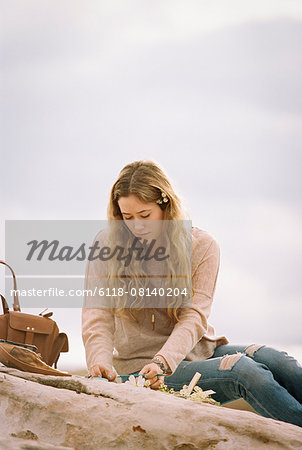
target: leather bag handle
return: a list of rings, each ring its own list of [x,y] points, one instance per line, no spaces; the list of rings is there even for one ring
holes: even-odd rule
[[[12,268],[5,262],[1,260],[0,259],[0,264],[3,264],[9,268],[12,274],[13,278],[14,289],[14,293],[13,310],[16,311],[21,311],[19,300],[18,296],[17,289],[16,277],[14,272]],[[2,305],[3,303],[3,298],[2,300]],[[2,294],[1,297],[2,299]],[[4,307],[3,309],[5,309]]]
[[[0,294],[0,295],[2,302],[3,313],[6,314],[10,313],[9,312],[9,308],[7,303],[6,300],[2,294]]]

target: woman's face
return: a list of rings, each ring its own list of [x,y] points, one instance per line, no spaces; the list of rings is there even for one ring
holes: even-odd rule
[[[162,224],[161,220],[164,220],[164,213],[158,204],[154,202],[148,203],[142,202],[137,196],[133,194],[127,197],[122,197],[117,201],[124,221],[127,226],[135,236],[141,238],[141,242],[145,239],[148,241],[155,239],[160,235]]]

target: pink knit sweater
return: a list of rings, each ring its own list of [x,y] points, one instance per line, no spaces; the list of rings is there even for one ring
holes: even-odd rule
[[[182,308],[179,321],[174,320],[168,327],[166,323],[168,316],[165,309],[143,309],[138,316],[138,323],[126,318],[119,318],[108,309],[92,308],[82,308],[82,336],[85,348],[87,365],[88,369],[94,364],[99,363],[114,369],[120,374],[126,374],[140,370],[157,355],[164,357],[169,366],[168,375],[173,373],[181,361],[185,359],[191,361],[207,359],[212,356],[216,346],[230,342],[225,336],[216,336],[214,329],[208,322],[219,270],[220,254],[218,243],[205,231],[193,226],[192,231],[192,285],[194,292],[191,308]],[[95,276],[98,272],[98,261],[88,261],[86,275]],[[155,328],[152,330],[151,321],[152,313],[155,317]],[[86,290],[88,285],[86,277]]]

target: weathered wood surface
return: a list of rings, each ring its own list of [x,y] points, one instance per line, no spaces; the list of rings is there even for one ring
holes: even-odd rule
[[[177,398],[162,392],[133,386],[86,379],[78,376],[68,378],[39,375],[22,372],[17,370],[0,367],[0,449],[50,449],[54,446],[83,450],[108,449],[204,449],[208,448],[223,449],[302,449],[302,429],[293,425],[265,418],[250,412],[228,409]]]

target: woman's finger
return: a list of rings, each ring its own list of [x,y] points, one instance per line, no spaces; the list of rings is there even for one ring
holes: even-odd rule
[[[150,368],[148,366],[144,366],[139,373],[139,375],[143,375],[143,374],[147,375],[150,371]]]
[[[140,374],[145,374],[146,376],[146,378],[150,379],[154,377],[155,377],[158,372],[158,368],[153,366],[155,365],[153,364],[149,364],[145,366],[144,367],[139,373]]]
[[[95,364],[90,368],[89,373],[91,377],[104,377],[111,381],[115,379],[115,373],[108,369],[104,366],[100,364]]]
[[[102,374],[99,368],[97,367],[93,367],[92,369],[91,367],[90,374],[93,377],[99,376],[102,376]]]
[[[153,378],[150,386],[152,388],[157,388],[161,387],[164,383],[164,376],[162,376],[158,375],[158,376]]]
[[[150,385],[151,389],[159,389],[164,383],[164,382],[162,378],[164,377],[158,377],[160,378],[156,380],[156,382]]]
[[[158,378],[157,377],[153,377],[151,378],[147,378],[149,381],[151,386],[157,382],[158,380]]]

